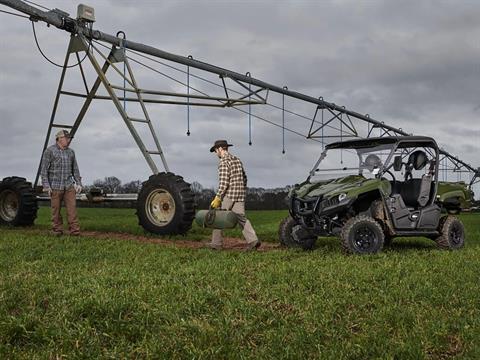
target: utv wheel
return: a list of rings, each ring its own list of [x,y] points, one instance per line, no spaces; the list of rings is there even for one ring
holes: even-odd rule
[[[194,194],[191,190],[189,184],[184,181],[182,177],[171,173],[160,173],[152,176],[144,182],[138,197],[137,206],[137,215],[139,220],[139,224],[147,231],[155,234],[164,235],[184,234],[191,228],[195,213],[195,205]]]
[[[455,216],[448,215],[440,219],[439,230],[440,236],[435,239],[436,243],[439,248],[449,250],[454,250],[462,248],[464,245],[465,235],[465,231],[463,223]]]
[[[295,225],[292,229],[292,236],[294,241],[304,250],[312,250],[315,245],[317,238],[317,237],[308,230],[303,228],[301,225]]]
[[[310,250],[314,247],[317,237],[309,232],[308,230],[304,229],[291,216],[289,216],[281,221],[279,228],[279,239],[281,244],[287,247],[299,247],[305,250]]]
[[[6,177],[0,183],[0,224],[15,226],[29,226],[33,224],[37,216],[38,207],[35,193],[30,182],[27,182],[25,178],[17,177]]]
[[[343,248],[347,253],[368,254],[376,253],[382,250],[384,243],[384,234],[382,228],[378,222],[372,218],[367,216],[359,215],[347,221],[342,229],[341,238]]]
[[[292,231],[293,227],[297,224],[296,220],[290,216],[288,216],[282,220],[279,226],[279,232],[278,230],[279,239],[280,243],[284,246],[289,247],[298,247],[299,245],[300,244],[296,243],[292,236]]]

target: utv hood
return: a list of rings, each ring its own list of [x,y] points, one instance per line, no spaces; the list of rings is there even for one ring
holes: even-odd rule
[[[321,195],[325,196],[336,195],[342,193],[347,193],[352,190],[357,189],[361,186],[366,182],[379,181],[375,179],[367,179],[360,175],[350,175],[345,177],[318,182],[311,183],[309,182],[302,184],[299,188],[294,191],[294,196],[302,198],[307,197],[316,197]]]

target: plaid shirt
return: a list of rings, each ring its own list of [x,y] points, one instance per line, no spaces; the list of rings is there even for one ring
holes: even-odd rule
[[[70,148],[62,149],[56,144],[47,148],[43,154],[42,158],[41,173],[43,188],[49,188],[53,190],[64,190],[76,184],[81,185],[81,179],[79,170],[74,151]]]
[[[241,160],[227,152],[220,160],[218,168],[219,180],[219,189],[216,195],[222,199],[226,196],[233,201],[237,201],[241,202],[245,201],[246,188],[247,182],[247,178]]]

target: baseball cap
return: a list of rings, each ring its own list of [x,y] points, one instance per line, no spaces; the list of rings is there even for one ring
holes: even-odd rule
[[[55,136],[56,140],[57,139],[61,137],[64,137],[71,138],[71,137],[70,133],[66,130],[61,130],[57,132]]]

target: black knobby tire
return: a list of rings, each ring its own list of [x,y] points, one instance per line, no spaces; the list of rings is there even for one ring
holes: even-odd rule
[[[290,216],[288,216],[282,220],[279,226],[278,234],[279,236],[279,240],[281,244],[287,247],[297,247],[300,245],[293,239],[292,235],[292,231],[293,227],[297,224],[296,220]]]
[[[139,220],[139,224],[147,231],[155,234],[166,235],[184,234],[191,228],[195,213],[195,198],[189,184],[184,181],[182,177],[169,172],[167,173],[163,172],[152,176],[142,184],[137,203],[137,215]]]
[[[380,224],[374,219],[368,216],[360,215],[348,220],[343,227],[341,233],[341,240],[343,249],[348,253],[361,254],[372,254],[381,251],[384,245],[384,240],[385,238],[383,230]]]
[[[442,249],[449,250],[456,250],[461,248],[464,246],[465,236],[465,231],[463,223],[455,216],[448,215],[441,218],[439,225],[439,230],[440,236],[435,239],[437,246]]]
[[[279,240],[281,244],[287,247],[299,247],[305,250],[312,250],[316,242],[317,237],[311,233],[307,230],[302,228],[295,219],[289,216],[282,220],[279,226]]]
[[[6,177],[0,183],[0,224],[14,226],[29,226],[33,224],[37,216],[38,205],[36,195],[30,182],[27,182],[25,178],[17,177]]]

